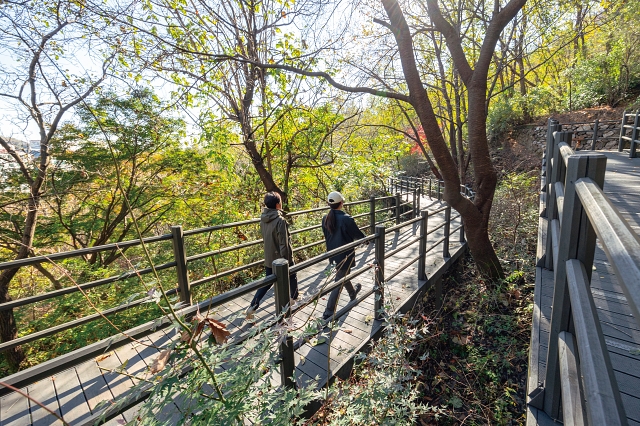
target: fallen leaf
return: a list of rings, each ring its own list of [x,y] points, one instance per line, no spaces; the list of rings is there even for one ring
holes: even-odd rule
[[[186,330],[181,333],[180,341],[190,343],[192,337],[189,331],[187,330]]]
[[[211,331],[217,343],[219,344],[223,343],[227,341],[228,336],[230,336],[230,332],[226,329],[226,325],[221,322],[216,320],[212,318],[206,318],[205,320]]]
[[[311,341],[310,342],[312,346],[316,346],[324,343],[327,341],[326,337],[322,336],[319,336],[319,337],[311,339]]]
[[[160,353],[156,359],[155,359],[150,367],[150,371],[153,375],[163,370],[167,363],[169,359],[170,355],[170,349],[166,349],[161,352]]]
[[[303,365],[304,365],[306,361],[306,357],[302,356],[300,356],[300,364]]]
[[[354,331],[353,330],[349,329],[344,329],[346,330],[342,330],[346,333],[350,334]]]
[[[465,345],[469,343],[469,336],[454,336],[452,339],[453,342],[459,345]]]
[[[110,353],[99,356],[96,359],[95,358],[96,362],[100,362],[106,359],[112,355],[112,352],[108,352]]]

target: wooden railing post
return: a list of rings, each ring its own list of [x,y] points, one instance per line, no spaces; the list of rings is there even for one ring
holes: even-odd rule
[[[459,241],[460,243],[464,243],[466,242],[464,230],[464,221],[461,215],[460,219],[461,223],[460,232],[460,237]]]
[[[430,176],[429,179],[428,194],[429,198],[433,198],[432,195],[432,179]]]
[[[549,270],[553,270],[553,241],[551,237],[551,224],[553,220],[558,218],[558,212],[555,187],[555,182],[564,182],[565,178],[566,170],[560,151],[559,146],[560,142],[571,143],[572,136],[572,132],[554,132],[554,151],[552,154],[554,166],[550,174],[547,175],[548,188],[547,191],[548,196],[546,209],[547,225],[547,235],[544,267]]]
[[[424,210],[420,213],[422,214],[422,219],[420,223],[420,232],[419,249],[418,272],[418,280],[427,280],[426,269],[426,253],[428,233],[427,234],[428,226],[428,210]]]
[[[401,214],[400,210],[400,205],[402,201],[401,196],[398,192],[396,195],[396,224],[400,224],[401,222],[401,218],[400,214]]]
[[[272,263],[273,271],[276,276],[275,299],[276,315],[283,314],[283,319],[290,316],[291,312],[289,276],[289,265],[287,259],[277,259]],[[288,388],[295,388],[295,383],[293,379],[295,368],[293,337],[287,333],[286,339],[279,345],[280,356],[282,361],[280,365],[281,383]]]
[[[558,238],[557,258],[555,263],[554,274],[554,292],[553,296],[546,366],[544,404],[544,411],[554,419],[560,418],[561,390],[558,345],[559,332],[570,331],[571,308],[567,280],[567,259],[577,259],[582,262],[590,280],[592,271],[596,240],[596,234],[588,219],[575,190],[575,182],[580,178],[589,177],[602,187],[606,168],[606,156],[602,154],[591,153],[583,155],[573,155],[569,157],[566,172],[564,195],[560,232]],[[553,253],[547,253],[548,257],[553,257]],[[583,291],[591,291],[586,287]],[[548,239],[553,237],[549,234]]]
[[[176,269],[179,293],[180,295],[180,301],[188,305],[192,305],[192,300],[189,281],[186,254],[184,243],[184,235],[182,227],[181,225],[171,227],[172,240],[174,259],[176,263]]]
[[[375,206],[376,202],[375,196],[371,196],[370,199],[370,232],[372,235],[375,231],[376,219],[376,210]]]
[[[450,236],[451,214],[451,206],[448,205],[445,211],[444,239],[443,244],[443,258],[450,258],[449,245]]]
[[[375,240],[375,260],[376,268],[375,273],[376,289],[374,299],[374,316],[377,320],[382,318],[382,312],[384,305],[384,290],[385,276],[384,272],[385,268],[385,229],[384,225],[376,225],[375,232],[377,236]]]
[[[591,150],[596,150],[596,143],[598,139],[598,133],[599,123],[599,119],[596,119],[594,123],[594,127],[593,134]]]

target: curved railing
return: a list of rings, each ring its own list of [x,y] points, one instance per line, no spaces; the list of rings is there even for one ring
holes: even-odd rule
[[[406,194],[414,193],[414,200],[416,196],[423,195],[435,199],[442,200],[444,191],[444,180],[431,176],[405,176],[401,175],[394,178],[390,178],[388,182],[388,191],[392,193],[404,192]],[[460,193],[464,196],[472,200],[474,199],[475,193],[469,185],[460,184]]]
[[[419,269],[420,277],[425,276],[424,265],[424,256],[437,245],[444,242],[444,256],[449,257],[448,249],[450,233],[460,230],[460,239],[464,242],[464,233],[461,225],[452,230],[449,224],[460,216],[451,217],[451,207],[445,207],[433,212],[425,212],[419,217],[417,208],[409,208],[416,200],[397,204],[396,199],[406,194],[399,193],[393,196],[374,198],[347,203],[346,207],[369,203],[369,212],[354,215],[355,219],[367,217],[369,223],[359,228],[373,231],[371,235],[362,240],[296,264],[290,272],[297,272],[323,261],[339,252],[350,249],[364,242],[375,240],[377,249],[382,251],[384,257],[376,260],[378,271],[384,271],[384,259],[397,254],[399,249],[384,254],[384,235],[410,225],[416,226],[424,221],[420,236],[402,244],[401,248],[421,242],[422,263]],[[197,303],[191,301],[191,291],[194,287],[248,268],[262,264],[263,260],[227,270],[193,281],[189,280],[189,264],[194,261],[262,243],[258,240],[186,257],[185,237],[212,232],[228,228],[259,223],[259,218],[245,221],[185,231],[179,226],[172,227],[172,233],[143,239],[145,244],[172,240],[174,260],[155,266],[156,270],[175,268],[178,278],[178,286],[165,292],[169,295],[178,294],[183,305],[177,314],[189,316],[199,311],[211,309],[277,281],[275,275],[268,276]],[[51,375],[68,367],[69,362],[78,363],[96,356],[108,349],[121,346],[132,338],[141,338],[171,323],[170,316],[164,316],[103,340],[45,362],[29,369],[3,379],[8,384],[19,387]],[[13,347],[38,340],[116,312],[122,311],[150,301],[152,297],[148,296],[116,307],[55,326],[0,344],[0,350],[7,350]],[[1,304],[0,310],[11,309],[91,288],[152,272],[151,267],[128,271],[117,276],[80,284],[75,286]],[[0,269],[22,267],[44,262],[50,262],[115,248],[130,247],[142,244],[139,239],[126,242],[25,259],[20,261],[0,263]],[[427,233],[426,228],[428,217],[446,211],[446,222]],[[444,236],[426,248],[427,236],[441,227],[445,228]],[[394,277],[419,259],[415,258],[387,276],[379,275],[383,282]],[[292,216],[324,211],[326,207],[288,213]],[[293,229],[290,233],[295,234],[317,229],[320,224],[299,229]],[[345,280],[355,277],[369,270],[371,265],[352,272]],[[343,281],[326,286],[317,297],[327,294]],[[324,239],[293,249],[299,251],[314,245],[323,244]],[[396,203],[388,207],[375,208],[377,203]],[[390,221],[396,222],[395,226],[385,229],[383,224]],[[8,393],[8,388],[0,388],[0,395]],[[393,215],[380,217],[381,212],[388,215],[393,211]],[[403,219],[407,214],[418,217]],[[360,301],[372,291],[362,294]],[[343,315],[341,310],[336,315]]]

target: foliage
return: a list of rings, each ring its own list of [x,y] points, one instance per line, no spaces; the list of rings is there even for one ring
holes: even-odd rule
[[[537,179],[530,173],[507,172],[503,176],[496,192],[492,222],[491,235],[496,244],[497,252],[509,275],[496,286],[489,285],[465,265],[463,272],[450,274],[443,282],[443,306],[438,310],[430,294],[416,316],[421,319],[417,327],[427,327],[430,332],[414,352],[413,360],[419,354],[423,357],[421,365],[423,376],[429,378],[423,385],[422,400],[442,407],[444,411],[439,418],[429,413],[421,417],[422,424],[453,425],[463,423],[473,425],[497,425],[524,424],[526,380],[534,282],[535,243],[537,236]]]
[[[496,192],[495,206],[491,223],[491,233],[494,241],[500,241],[499,248],[500,253],[504,256],[514,255],[533,252],[537,239],[537,205],[538,201],[537,192],[538,179],[536,170],[530,172],[504,172]],[[515,260],[516,269],[523,266],[522,262]]]
[[[496,96],[490,104],[487,120],[487,129],[489,137],[494,140],[498,139],[515,126],[526,123],[531,117],[539,116],[556,111],[561,108],[562,98],[550,88],[545,86],[538,86],[532,88],[524,95],[511,90]]]
[[[415,362],[410,362],[408,357],[417,347],[417,343],[430,332],[426,329],[417,329],[417,322],[401,315],[386,315],[384,336],[372,346],[371,351],[358,354],[355,358],[356,366],[350,378],[345,381],[337,381],[326,394],[326,403],[314,418],[314,423],[334,425],[415,425],[416,417],[426,412],[439,413],[440,409],[416,402],[419,395],[417,382],[422,374],[416,367]],[[386,306],[387,312],[391,306]]]
[[[156,419],[156,413],[161,411],[164,419],[171,419],[172,424],[215,425],[241,425],[248,421],[281,425],[299,423],[294,420],[302,414],[305,406],[318,395],[311,387],[294,390],[272,385],[272,379],[278,379],[278,370],[274,367],[278,353],[276,349],[282,330],[268,330],[257,328],[252,331],[250,339],[239,345],[234,343],[216,343],[215,338],[203,338],[200,344],[201,356],[196,357],[189,344],[182,339],[175,339],[158,355],[159,359],[166,352],[169,356],[167,365],[161,365],[158,373],[148,372],[145,379],[132,392],[133,396],[144,390],[151,394],[141,407],[136,424],[147,425],[161,424],[165,421]],[[176,327],[177,336],[186,331],[181,327]],[[179,407],[174,403],[178,395]]]
[[[198,326],[207,322],[207,316],[198,314],[190,324],[183,318],[175,322],[173,328],[168,334],[175,336],[167,345],[161,347],[154,362],[145,373],[136,377],[139,381],[130,394],[134,397],[146,392],[149,396],[138,413],[135,424],[151,425],[160,424],[167,418],[174,424],[214,425],[223,424],[227,425],[244,424],[247,420],[261,424],[266,423],[278,425],[301,424],[359,425],[380,424],[412,424],[419,413],[429,412],[438,413],[439,409],[416,403],[418,392],[416,385],[420,372],[407,359],[407,353],[416,348],[416,342],[425,337],[414,322],[401,315],[388,315],[392,307],[388,302],[384,308],[386,318],[384,336],[372,346],[371,351],[356,356],[357,365],[350,380],[336,382],[325,389],[317,389],[312,382],[296,390],[285,389],[272,383],[280,381],[276,363],[278,356],[277,346],[283,341],[284,333],[293,332],[295,339],[308,339],[319,332],[315,321],[306,322],[307,326],[297,331],[290,330],[285,326],[267,327],[259,326],[252,329],[247,339],[243,343],[223,342],[226,337]],[[323,402],[322,409],[308,421],[302,418],[305,409],[313,400]],[[216,331],[224,330],[224,324],[218,323]],[[125,398],[115,404],[127,404]],[[122,372],[122,365],[113,372]],[[156,413],[162,413],[161,419],[156,418]],[[332,331],[337,331],[340,327],[335,325]]]

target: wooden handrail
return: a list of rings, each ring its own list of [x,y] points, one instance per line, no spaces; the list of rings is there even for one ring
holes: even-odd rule
[[[591,153],[577,156],[570,147],[571,132],[561,132],[558,124],[549,120],[546,156],[547,228],[547,242],[543,266],[554,271],[554,290],[549,331],[543,406],[538,406],[553,418],[559,418],[562,405],[562,417],[569,422],[576,421],[578,425],[586,412],[593,424],[627,425],[626,417],[590,289],[591,275],[597,237],[615,271],[636,320],[640,322],[640,240],[602,191],[606,166],[606,155]],[[571,334],[570,323],[575,327],[575,336]],[[582,395],[568,394],[570,388]],[[576,385],[582,376],[582,386]]]

